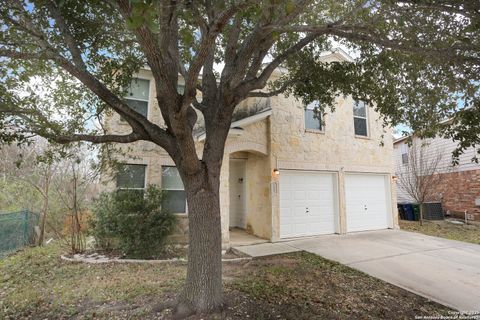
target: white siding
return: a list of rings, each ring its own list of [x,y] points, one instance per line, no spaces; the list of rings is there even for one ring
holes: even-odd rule
[[[437,137],[437,138],[423,140],[427,143],[426,149],[426,161],[430,161],[435,157],[437,153],[441,153],[442,157],[438,168],[440,173],[445,173],[480,169],[480,164],[471,161],[474,156],[475,156],[477,151],[473,148],[469,148],[460,156],[458,165],[453,166],[452,161],[452,153],[457,146],[457,142],[447,139]],[[402,164],[402,154],[409,151],[407,139],[394,143],[394,157],[395,174],[398,176],[404,172],[406,168],[406,165]],[[397,194],[398,203],[406,202],[410,202],[412,201],[408,195],[403,191],[400,185],[398,185]],[[420,139],[415,137],[417,144]]]

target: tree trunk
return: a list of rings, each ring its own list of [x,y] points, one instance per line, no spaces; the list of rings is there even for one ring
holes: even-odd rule
[[[219,193],[219,175],[210,175],[215,181],[210,181],[210,185],[205,181],[200,183],[201,188],[195,188],[199,192],[196,192],[189,188],[189,180],[186,186],[188,208],[189,230],[189,242],[187,276],[184,288],[179,298],[179,302],[174,313],[177,318],[182,318],[194,313],[212,312],[221,307],[222,301],[222,273],[221,250],[222,241],[221,234],[221,223]],[[199,180],[204,178],[198,177],[190,183],[199,186]]]
[[[49,204],[49,178],[46,178],[44,193],[44,206],[42,212],[40,224],[40,230],[38,242],[38,246],[42,246],[44,242],[44,238],[46,223],[47,215]]]
[[[420,226],[423,226],[423,203],[420,203],[419,206],[419,218]]]

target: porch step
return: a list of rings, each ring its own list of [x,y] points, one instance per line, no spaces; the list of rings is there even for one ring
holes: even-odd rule
[[[252,257],[259,257],[273,255],[282,254],[301,251],[301,250],[288,245],[284,243],[264,243],[260,244],[251,245],[243,246],[238,246],[232,247],[236,250],[240,252],[248,255]]]

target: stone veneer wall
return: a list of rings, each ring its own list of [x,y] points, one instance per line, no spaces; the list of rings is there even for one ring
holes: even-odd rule
[[[393,153],[393,142],[390,128],[383,128],[380,116],[373,108],[368,108],[368,137],[355,137],[353,119],[353,102],[352,98],[337,97],[335,109],[332,113],[327,107],[324,117],[325,126],[323,131],[310,130],[305,128],[304,109],[302,102],[291,96],[287,97],[280,95],[271,98],[272,112],[271,121],[271,140],[270,144],[271,160],[271,167],[286,170],[315,170],[335,172],[338,178],[339,198],[339,233],[346,233],[346,215],[344,185],[344,176],[350,172],[386,174],[391,184],[391,212],[387,213],[392,215],[392,222],[391,227],[398,228],[398,216],[396,206],[396,184],[391,178],[394,172],[392,157]],[[279,177],[275,176],[273,180],[272,203],[272,241],[279,240],[279,221],[280,217],[279,198]]]
[[[244,127],[244,133],[240,136],[232,136],[227,139],[220,178],[220,203],[222,227],[222,240],[224,248],[229,247],[229,188],[228,183],[230,154],[237,152],[246,152],[248,160],[246,168],[248,185],[247,198],[247,222],[251,233],[263,238],[270,239],[271,229],[271,217],[269,191],[270,181],[269,140],[268,142],[269,124],[268,118]],[[125,162],[133,164],[147,164],[146,179],[146,184],[152,184],[161,185],[161,167],[165,165],[174,165],[173,161],[163,149],[150,142],[141,141],[129,144],[129,148],[122,145],[118,146],[129,156],[121,156]],[[183,243],[188,242],[188,214],[178,214],[179,223],[171,239],[176,242]],[[101,178],[104,190],[115,190],[115,180],[104,173]],[[110,119],[109,124],[120,132],[125,125],[117,119]],[[200,157],[203,150],[203,142],[197,142],[197,153]]]
[[[381,121],[373,109],[369,110],[368,122],[369,138],[355,137],[353,130],[353,114],[351,98],[338,97],[335,113],[326,112],[325,121],[325,130],[321,132],[305,130],[304,123],[304,108],[302,102],[290,97],[279,95],[270,99],[272,114],[268,119],[243,127],[244,133],[238,137],[232,136],[227,140],[220,179],[220,201],[222,225],[222,239],[225,247],[229,242],[229,190],[228,183],[230,154],[236,152],[244,152],[248,153],[247,166],[247,222],[249,231],[258,236],[275,241],[279,239],[279,193],[278,176],[272,175],[273,169],[327,170],[337,172],[339,179],[339,189],[343,186],[344,173],[359,172],[381,173],[391,176],[393,172],[391,130],[382,128]],[[138,142],[131,144],[128,153],[132,158],[126,162],[148,165],[147,174],[147,184],[153,183],[161,186],[161,165],[173,165],[173,162],[161,148],[150,142]],[[153,81],[151,81],[149,111],[148,118],[158,124],[164,123],[156,103]],[[128,124],[120,122],[118,116],[114,115],[106,121],[110,133],[124,133],[130,129]],[[188,234],[188,223],[187,214],[179,215],[180,222],[176,236],[176,240],[186,241]],[[394,227],[398,226],[396,211],[396,186],[392,183],[392,211]],[[340,220],[342,225],[345,220],[344,196],[342,189],[339,193]],[[105,189],[113,190],[116,185],[106,177],[101,177],[105,182]],[[150,72],[142,70],[139,76],[153,80]],[[203,149],[203,143],[198,141],[197,152],[200,156]],[[243,102],[240,107],[248,108],[249,102]],[[342,234],[345,228],[340,228]]]

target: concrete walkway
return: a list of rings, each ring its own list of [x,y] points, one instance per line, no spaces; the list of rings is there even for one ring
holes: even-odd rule
[[[480,245],[471,244],[397,230],[384,230],[349,234],[344,236],[334,235],[322,236],[313,238],[253,246],[236,248],[246,253],[253,252],[255,256],[259,256],[263,252],[268,254],[269,244],[273,254],[303,250],[344,264],[395,285],[461,311],[480,311]]]

